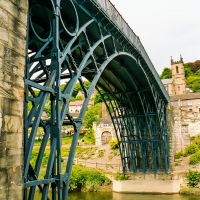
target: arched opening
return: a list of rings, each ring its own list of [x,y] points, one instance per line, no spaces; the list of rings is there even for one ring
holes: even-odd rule
[[[101,138],[101,144],[104,145],[109,143],[109,142],[112,138],[112,136],[110,132],[108,131],[106,131],[102,133]]]

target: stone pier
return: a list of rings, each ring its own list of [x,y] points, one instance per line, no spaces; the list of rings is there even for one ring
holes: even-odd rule
[[[23,154],[23,110],[24,88],[24,75],[25,59],[26,37],[27,18],[28,2],[27,0],[0,0],[0,199],[5,200],[9,199],[22,200],[22,188]]]
[[[114,192],[127,193],[140,193],[169,194],[174,194],[179,193],[183,180],[181,175],[177,173],[171,173],[167,174],[163,173],[156,173],[158,174],[148,173],[144,174],[142,173],[138,173],[134,175],[130,175],[129,180],[116,181],[115,179],[113,182],[113,188],[112,188]]]

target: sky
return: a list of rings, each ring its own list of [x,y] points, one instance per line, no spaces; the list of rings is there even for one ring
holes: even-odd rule
[[[184,63],[193,62],[200,59],[200,0],[132,0],[110,0],[120,13],[125,20],[140,39],[155,68],[160,75],[165,67],[171,67],[170,63],[171,57],[176,61],[180,60],[180,55],[182,55]]]

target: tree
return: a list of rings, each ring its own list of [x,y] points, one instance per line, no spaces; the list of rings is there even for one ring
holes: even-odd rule
[[[200,68],[200,60],[196,60],[198,61],[192,62],[194,63],[190,62],[188,64],[190,68],[193,73],[197,72]]]
[[[93,124],[93,122],[97,120],[96,114],[95,113],[93,109],[88,109],[86,112],[86,113],[84,117],[83,126],[86,128],[92,128]]]
[[[96,92],[94,99],[94,104],[96,104],[102,102],[102,98],[100,94],[98,93],[100,92]]]
[[[200,77],[195,75],[193,75],[189,76],[186,80],[186,84],[194,91],[192,92],[200,92]]]
[[[84,117],[83,126],[86,128],[92,128],[93,124],[94,121],[98,121],[99,118],[101,118],[102,114],[101,110],[102,111],[101,107],[102,105],[103,104],[99,103],[97,104],[96,104],[88,108]]]
[[[191,70],[191,68],[190,68],[188,63],[186,63],[187,64],[184,64],[185,76],[186,80],[189,76],[195,75],[194,74]]]
[[[192,85],[192,90],[195,92],[200,92],[200,77],[196,77],[196,78]]]
[[[172,78],[172,72],[170,68],[164,68],[164,69],[161,75],[160,74],[160,79],[167,79]]]

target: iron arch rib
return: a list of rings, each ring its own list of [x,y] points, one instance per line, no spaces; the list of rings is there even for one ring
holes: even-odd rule
[[[53,0],[29,0],[29,13],[27,41],[27,57],[25,77],[24,150],[24,199],[34,200],[36,186],[41,191],[42,195],[41,199],[48,199],[51,194],[52,199],[67,199],[71,172],[78,139],[87,107],[94,89],[103,88],[99,90],[106,104],[113,122],[119,143],[123,168],[123,172],[131,171],[136,172],[142,170],[144,173],[149,170],[156,172],[160,169],[168,169],[168,160],[167,133],[165,113],[165,108],[167,100],[158,83],[154,73],[145,66],[146,62],[139,50],[139,46],[129,43],[126,38],[99,6],[97,1]],[[70,99],[78,81],[84,93],[83,106],[77,118],[72,117],[69,108]],[[73,128],[74,133],[67,162],[62,159],[62,148],[67,148],[62,143],[62,137],[61,133],[63,126]],[[91,83],[87,88],[83,80],[87,80]],[[40,143],[35,140],[42,136]]]

